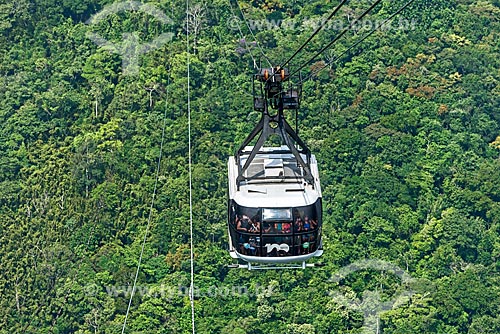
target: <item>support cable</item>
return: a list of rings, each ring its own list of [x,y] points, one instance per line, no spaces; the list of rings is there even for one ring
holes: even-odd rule
[[[300,84],[308,80],[314,76],[318,74],[330,65],[337,61],[354,48],[360,44],[365,40],[383,27],[396,16],[398,15],[416,0],[411,0],[407,2],[407,3],[386,19],[379,25],[374,28],[368,33],[359,40],[350,46],[345,50],[333,59],[312,73],[306,78],[301,81]]]
[[[194,248],[193,235],[194,237],[193,228],[193,203],[192,199],[193,195],[192,176],[192,152],[191,129],[191,100],[190,93],[191,95],[190,86],[190,50],[189,37],[190,33],[188,24],[186,24],[186,37],[187,59],[187,98],[188,120],[188,153],[189,175],[189,211],[190,233],[190,285],[189,294],[191,309],[192,333],[195,334],[195,318],[194,295]],[[189,12],[189,0],[186,0],[186,16]]]
[[[239,20],[235,20],[238,27],[238,30],[241,37],[244,43],[245,47],[245,48],[250,55],[252,59],[253,63],[254,69],[258,69],[257,62],[255,58],[251,52],[250,48],[242,31],[241,26]],[[233,9],[231,2],[229,2],[230,7],[232,15],[236,18],[236,15]]]
[[[151,201],[147,224],[143,239],[142,244],[139,260],[137,266],[133,284],[133,288],[130,297],[125,317],[123,324],[121,333],[124,334],[126,327],[128,318],[130,311],[131,305],[136,289],[139,271],[140,271],[144,251],[147,238],[151,224],[154,205],[156,197],[157,189],[162,157],[163,149],[165,138],[167,116],[169,96],[169,81],[166,88],[165,107],[163,119],[162,132],[159,155],[156,169],[155,180]]]
[[[307,61],[301,65],[298,69],[293,72],[290,76],[293,76],[298,73],[306,66],[309,64],[324,52],[332,46],[342,37],[350,30],[361,20],[373,10],[382,0],[377,0],[363,13],[358,18],[351,22],[349,26],[341,31],[333,40],[324,47],[317,53]]]
[[[247,27],[255,41],[262,55],[272,69],[273,66],[272,63],[271,63],[269,58],[268,58],[259,42],[257,41],[256,37],[251,28],[238,1],[239,0],[235,0],[243,19]]]
[[[295,57],[299,53],[303,50],[312,39],[318,34],[335,15],[348,0],[342,0],[342,1],[334,10],[328,17],[327,19],[323,21],[321,25],[316,29],[306,42],[304,42],[300,48],[286,61],[279,67],[282,68],[289,64]]]

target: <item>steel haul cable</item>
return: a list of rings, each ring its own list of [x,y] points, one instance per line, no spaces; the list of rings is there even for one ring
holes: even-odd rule
[[[262,55],[267,62],[270,67],[273,67],[272,63],[271,63],[269,58],[268,58],[259,42],[257,41],[256,37],[251,28],[251,27],[248,22],[238,1],[239,0],[236,0],[236,3],[238,7],[244,21],[252,36],[257,44],[258,47]]]
[[[250,55],[252,59],[253,63],[254,69],[258,69],[257,63],[256,60],[251,52],[251,51],[245,38],[240,25],[239,20],[235,20],[236,23],[238,27],[237,27],[241,37],[244,43],[245,47],[245,48]],[[231,12],[234,18],[237,18],[236,14],[234,12],[231,2],[229,2]]]
[[[323,29],[326,25],[335,15],[348,0],[342,0],[342,1],[334,10],[329,16],[327,19],[322,22],[322,23],[313,33],[306,41],[287,61],[283,63],[280,67],[284,67],[290,63],[295,57],[298,53],[300,53],[315,36]]]
[[[188,146],[189,180],[189,211],[190,233],[190,285],[189,294],[191,309],[192,333],[195,334],[195,318],[194,295],[194,260],[193,223],[193,219],[192,182],[192,153],[191,130],[191,102],[190,93],[191,95],[190,86],[190,51],[189,36],[190,34],[188,21],[189,9],[189,0],[186,0],[186,38],[187,60],[187,94],[188,128]]]
[[[126,313],[122,328],[122,334],[124,334],[131,306],[132,301],[135,293],[138,277],[142,261],[145,246],[151,223],[154,204],[155,202],[159,176],[162,157],[163,148],[165,139],[165,133],[167,117],[168,106],[169,96],[169,83],[167,83],[165,102],[165,109],[163,118],[162,133],[160,146],[160,150],[158,160],[155,177],[155,181],[153,191],[150,207],[146,229],[144,235],[139,259],[134,279],[133,286]]]
[[[343,36],[350,30],[361,20],[373,10],[382,0],[377,0],[363,13],[356,19],[350,23],[348,27],[344,29],[329,43],[307,61],[301,65],[298,69],[293,72],[290,76],[293,76],[298,73],[306,66],[312,62],[315,59],[332,46]]]
[[[403,6],[377,26],[359,40],[350,46],[345,50],[333,59],[312,73],[306,78],[301,81],[301,84],[319,73],[326,68],[330,64],[332,64],[337,61],[343,56],[360,44],[365,40],[383,27],[396,16],[398,15],[416,0],[410,0]]]

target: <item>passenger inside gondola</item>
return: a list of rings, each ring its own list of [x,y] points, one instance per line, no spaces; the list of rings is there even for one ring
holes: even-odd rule
[[[273,233],[280,234],[284,233],[283,232],[283,228],[282,223],[275,223],[274,225],[274,229]],[[274,238],[276,243],[280,243],[284,242],[284,238],[280,237],[282,236],[278,236]]]
[[[318,226],[318,224],[316,220],[311,219],[311,229],[315,230]]]
[[[281,257],[307,255],[313,253],[317,250],[319,237],[318,225],[316,212],[311,207],[296,208],[292,210],[280,209],[270,209],[250,208],[234,206],[229,208],[235,212],[229,215],[232,219],[231,224],[230,234],[239,253],[246,256],[269,257]]]
[[[249,244],[248,251],[247,255],[258,256],[260,256],[260,237],[251,237],[249,240]]]
[[[252,243],[248,242],[243,244],[244,252],[243,250],[242,254],[251,255],[255,255],[256,249]]]
[[[291,233],[291,224],[287,222],[286,222],[282,224],[282,233],[289,234]]]
[[[259,233],[260,231],[260,223],[255,221],[250,221],[250,226],[248,228],[248,232],[253,233]]]
[[[267,233],[269,234],[274,233],[274,224],[268,223],[269,222],[264,222],[263,225],[263,233]]]
[[[304,227],[304,225],[300,217],[297,217],[294,224],[294,231],[297,232],[302,232]]]
[[[305,216],[303,227],[304,232],[305,231],[309,231],[311,228],[311,226],[310,221],[308,216]]]
[[[248,232],[252,222],[251,221],[249,217],[245,215],[242,215],[241,220],[238,216],[236,217],[237,223],[236,222],[237,230],[239,230],[237,231]]]

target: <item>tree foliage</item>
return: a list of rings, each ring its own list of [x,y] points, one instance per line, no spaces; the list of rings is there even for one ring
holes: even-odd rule
[[[121,330],[150,211],[165,114],[165,138],[156,195],[144,255],[127,327],[130,333],[191,333],[190,301],[186,292],[189,285],[189,207],[186,25],[191,29],[190,63],[192,110],[194,241],[197,333],[298,334],[361,333],[364,314],[344,306],[328,294],[340,290],[353,300],[361,300],[364,291],[371,291],[386,299],[399,292],[401,281],[387,273],[361,269],[337,284],[330,279],[339,268],[361,259],[379,258],[403,268],[419,282],[406,305],[381,314],[379,326],[386,333],[498,333],[500,301],[500,118],[499,1],[418,1],[392,23],[391,29],[379,31],[335,63],[328,63],[365,33],[361,30],[351,31],[332,48],[305,68],[306,76],[324,64],[327,68],[304,83],[303,107],[298,117],[300,134],[318,158],[323,189],[325,268],[304,271],[258,272],[230,271],[228,267],[226,215],[226,161],[259,119],[252,107],[250,76],[254,59],[262,58],[260,47],[276,64],[284,60],[310,36],[313,26],[335,7],[336,2],[294,0],[238,1],[256,37],[240,19],[241,36],[234,26],[235,3],[194,1],[186,21],[184,4],[172,0],[149,2],[172,20],[167,25],[137,10],[110,14],[96,25],[85,24],[112,1],[0,0],[0,258],[0,333],[116,333]],[[135,30],[142,41],[150,41],[163,32],[174,32],[174,40],[140,56],[140,73],[131,77],[122,71],[122,58],[96,45],[86,36],[93,31],[114,42]],[[325,29],[290,65],[299,66],[338,33],[335,29]],[[365,1],[350,1],[338,18],[344,25],[369,6]],[[385,18],[404,2],[395,0],[378,8],[369,18],[375,22]]]

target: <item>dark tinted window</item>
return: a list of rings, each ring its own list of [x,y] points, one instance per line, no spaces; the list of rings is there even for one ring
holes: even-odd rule
[[[313,205],[293,208],[249,208],[240,206],[231,201],[229,206],[230,234],[233,245],[239,253],[251,256],[276,257],[305,255],[314,252],[319,245],[321,229],[321,200]]]

